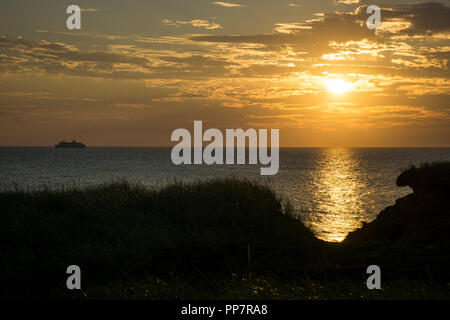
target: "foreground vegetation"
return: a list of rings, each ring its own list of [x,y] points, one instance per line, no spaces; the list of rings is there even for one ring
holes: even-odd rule
[[[449,248],[445,242],[426,245],[385,241],[347,241],[342,244],[326,243],[317,239],[302,223],[291,215],[290,207],[269,188],[250,181],[227,179],[185,184],[177,183],[158,189],[149,189],[137,184],[121,182],[81,189],[76,187],[56,191],[48,189],[36,191],[11,190],[0,193],[0,248],[2,255],[0,262],[0,296],[4,298],[55,298],[182,299],[239,299],[244,298],[271,299],[412,298],[450,298],[449,278],[446,271],[450,265]],[[366,287],[366,267],[372,264],[379,264],[383,271],[383,291],[369,291]],[[82,291],[68,291],[65,286],[67,265],[80,265],[82,272]]]

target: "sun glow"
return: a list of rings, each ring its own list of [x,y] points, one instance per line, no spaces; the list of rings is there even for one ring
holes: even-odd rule
[[[353,84],[349,82],[347,82],[341,79],[328,79],[324,81],[330,91],[336,94],[343,94],[351,90],[353,86]]]

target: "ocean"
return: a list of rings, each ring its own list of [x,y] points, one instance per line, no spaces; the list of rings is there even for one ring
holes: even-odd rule
[[[233,177],[253,179],[271,186],[281,196],[290,202],[297,216],[321,239],[329,241],[342,241],[349,232],[355,230],[364,222],[372,221],[381,210],[387,206],[394,204],[395,200],[413,191],[408,187],[399,188],[395,184],[396,179],[403,169],[426,162],[441,161],[450,161],[450,148],[280,148],[280,169],[276,176],[260,176],[260,165],[173,165],[170,157],[171,149],[148,147],[137,148],[119,147],[92,147],[85,149],[59,149],[47,147],[0,147],[0,184],[2,189],[11,189],[17,185],[23,188],[38,189],[44,186],[57,189],[73,185],[84,186],[114,181],[121,179],[141,183],[148,186],[159,186],[175,181],[195,181],[220,177]]]

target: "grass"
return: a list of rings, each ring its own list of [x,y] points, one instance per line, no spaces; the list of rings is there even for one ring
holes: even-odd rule
[[[357,281],[343,277],[339,280],[334,281],[312,280],[305,277],[291,278],[289,282],[275,274],[264,276],[250,272],[225,275],[221,274],[208,275],[208,281],[199,281],[195,275],[189,278],[174,275],[170,278],[164,279],[153,277],[148,277],[140,279],[130,279],[126,281],[112,282],[107,285],[94,287],[82,292],[73,292],[73,298],[92,299],[159,299],[164,300],[181,299],[186,300],[194,298],[204,300],[233,300],[237,299],[254,300],[334,300],[349,299],[353,300],[368,299],[380,300],[389,299],[450,299],[448,286],[444,286],[408,279],[403,279],[382,283],[382,290],[367,290],[364,278]]]
[[[158,189],[151,189],[128,182],[119,182],[86,188],[72,187],[60,190],[43,189],[35,191],[17,189],[0,192],[0,248],[2,255],[0,262],[0,298],[48,298],[185,299],[269,299],[412,298],[449,298],[448,277],[439,278],[438,273],[449,268],[448,248],[422,249],[330,244],[319,240],[298,220],[291,215],[290,207],[268,187],[246,180],[226,179],[192,183],[174,183]],[[393,271],[386,274],[386,285],[384,293],[367,290],[365,268],[375,262],[382,264],[384,270]],[[65,290],[66,267],[73,264],[80,265],[82,272],[82,291]]]

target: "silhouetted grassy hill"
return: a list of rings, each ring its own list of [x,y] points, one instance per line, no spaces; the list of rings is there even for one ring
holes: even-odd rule
[[[0,282],[11,285],[37,282],[36,286],[49,286],[64,283],[66,267],[72,264],[82,266],[84,279],[95,282],[122,275],[156,273],[164,271],[198,268],[204,271],[214,271],[235,270],[251,264],[275,267],[279,263],[292,263],[292,257],[303,260],[312,260],[312,248],[320,243],[300,221],[290,216],[289,210],[270,188],[247,181],[229,179],[187,184],[177,183],[158,189],[147,189],[139,185],[122,182],[82,189],[74,187],[59,191],[43,190],[35,192],[11,191],[0,194],[1,221],[0,246],[2,257],[0,264]]]
[[[291,215],[291,207],[269,188],[250,181],[230,179],[191,183],[174,183],[158,189],[149,189],[137,184],[121,182],[86,188],[73,187],[57,191],[46,189],[35,191],[13,190],[0,192],[0,298],[40,298],[55,297],[64,298],[223,299],[255,298],[278,299],[406,298],[449,298],[448,272],[450,261],[448,237],[449,232],[448,187],[449,167],[447,163],[428,165],[407,170],[399,176],[398,185],[408,185],[414,188],[414,193],[398,200],[394,206],[386,208],[374,221],[349,234],[343,243],[327,243],[317,239],[300,221]],[[366,269],[371,264],[380,265],[383,275],[383,291],[370,291],[365,287]],[[82,272],[82,291],[68,291],[65,286],[67,265],[80,265]]]

